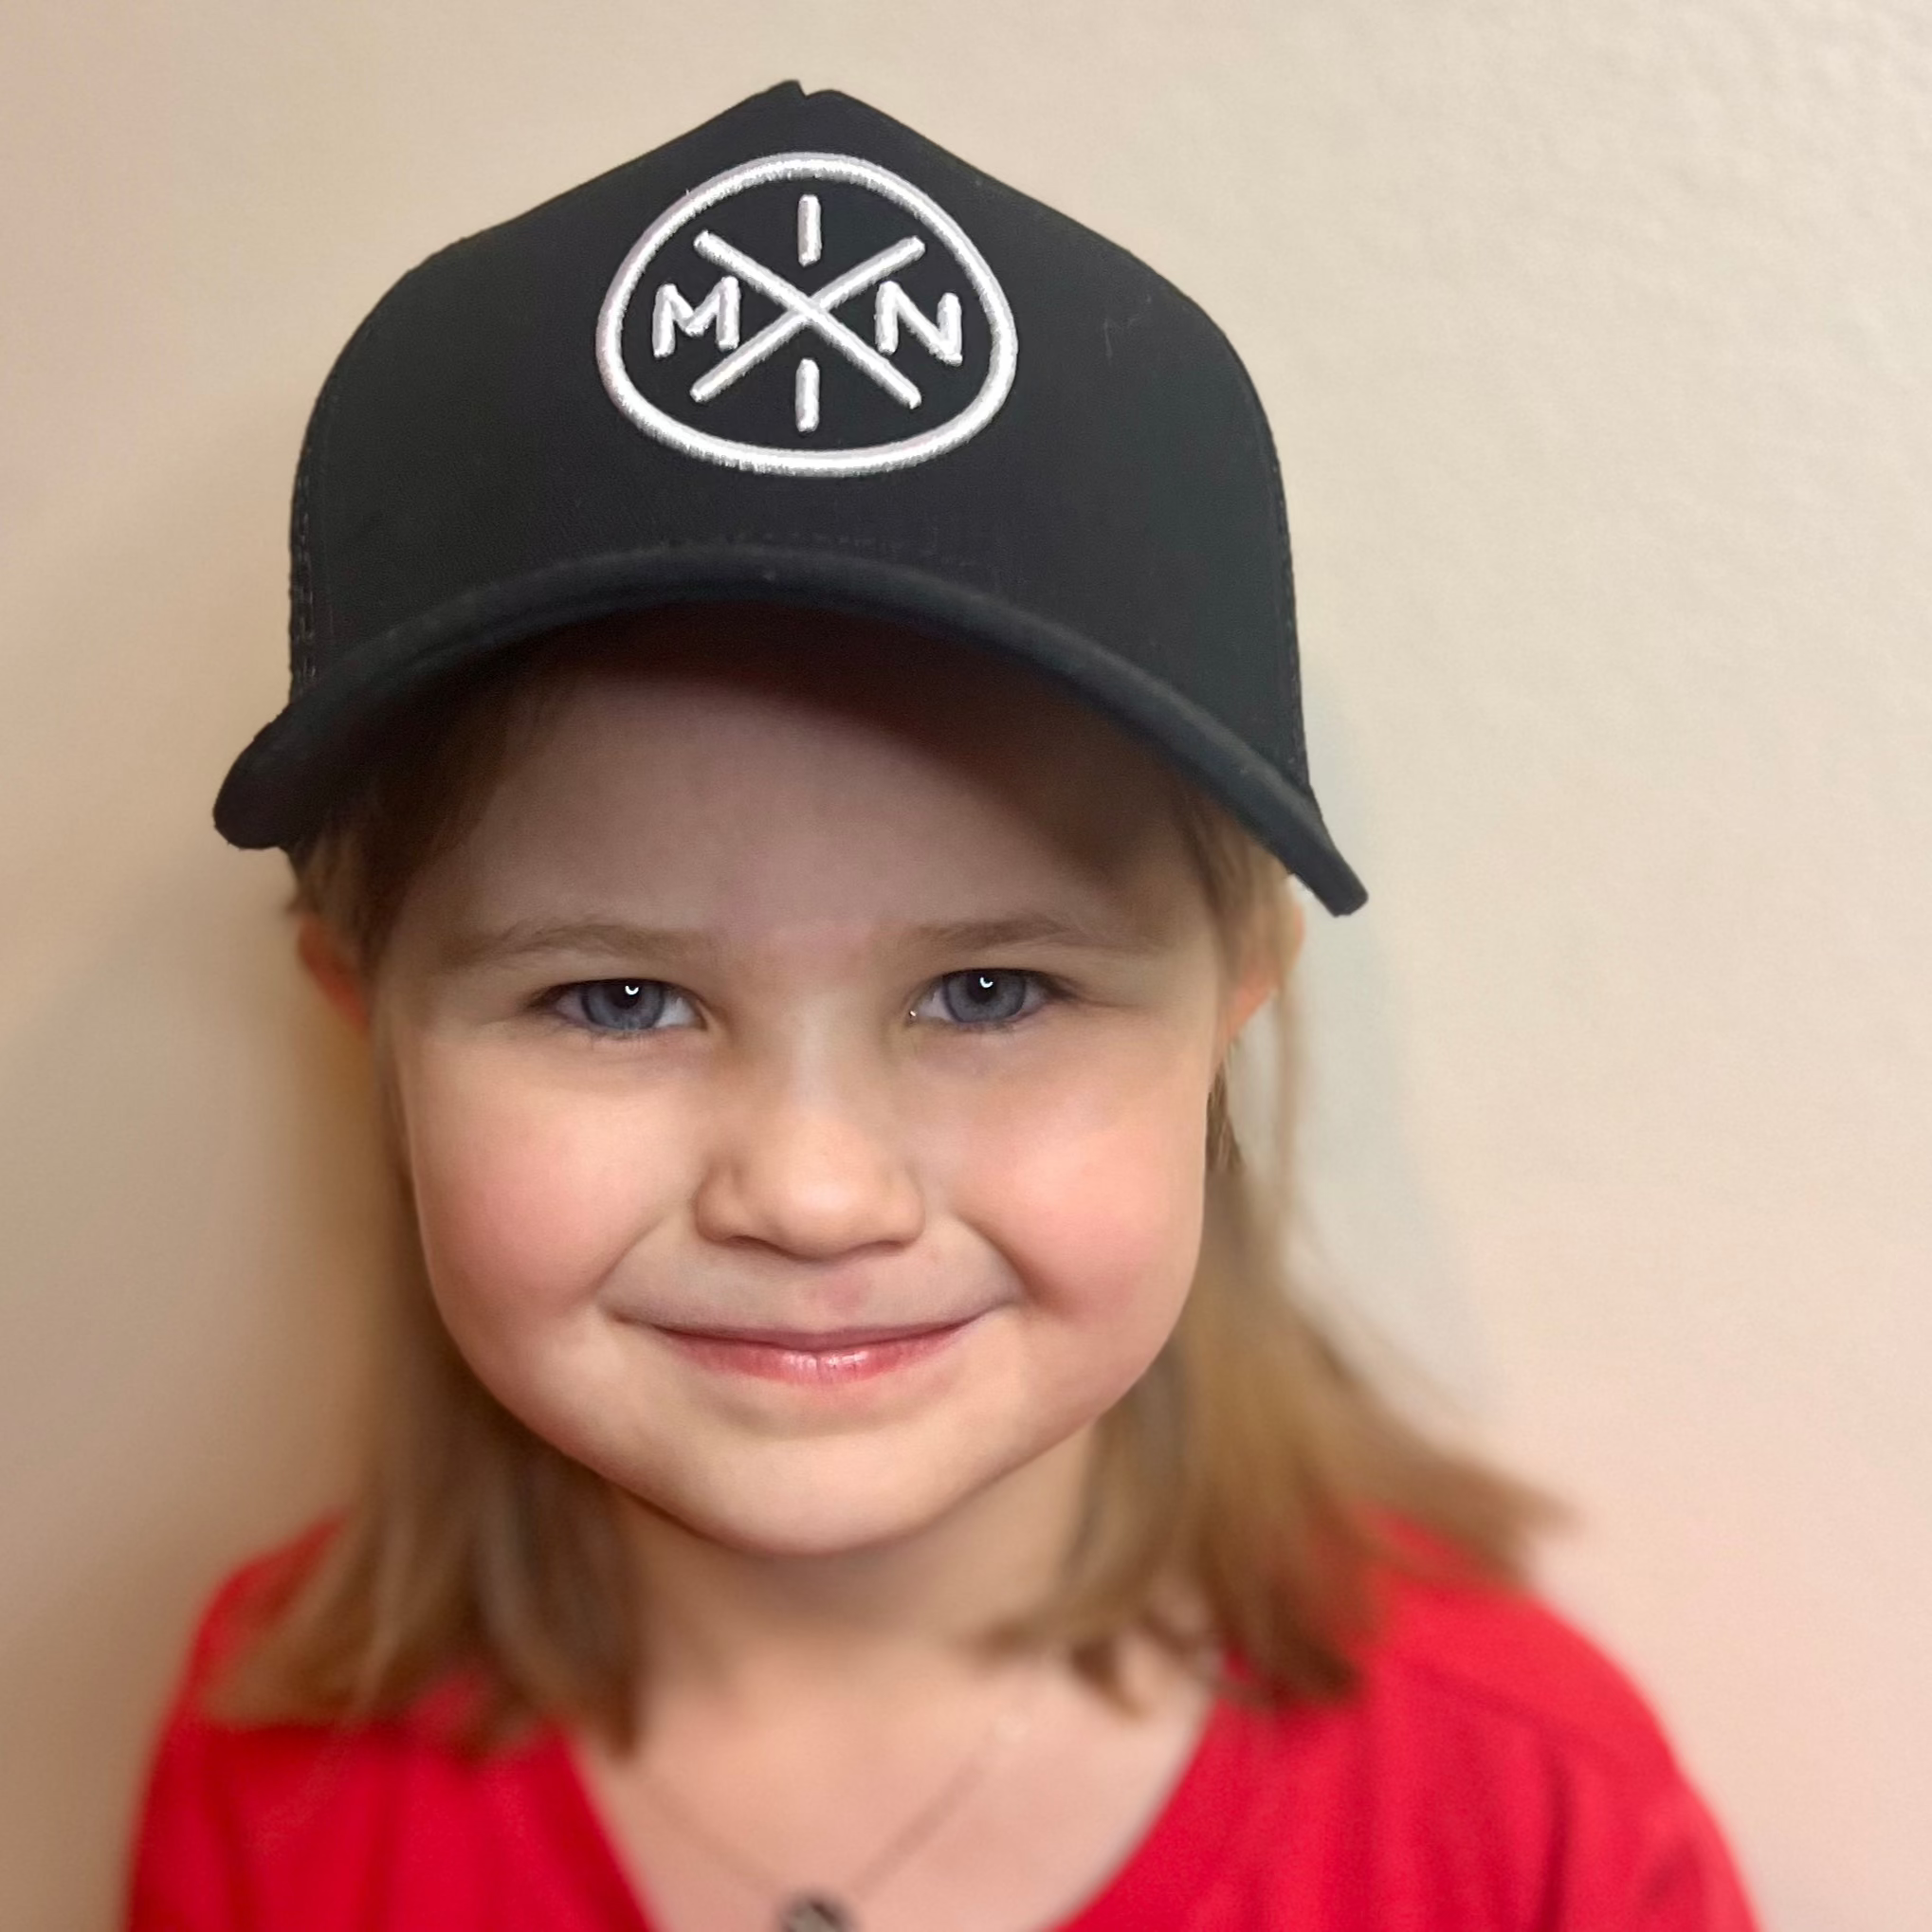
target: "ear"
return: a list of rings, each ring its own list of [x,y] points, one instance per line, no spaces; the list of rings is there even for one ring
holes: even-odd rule
[[[1243,967],[1230,994],[1225,1022],[1224,1049],[1239,1033],[1252,1016],[1294,969],[1305,934],[1305,914],[1300,898],[1291,885],[1285,894],[1280,920],[1273,931],[1262,930],[1249,935]]]
[[[301,963],[331,1004],[357,1032],[367,1033],[370,1026],[367,1000],[357,974],[342,953],[333,934],[317,915],[303,912],[298,921],[297,949]]]
[[[1280,963],[1280,975],[1285,980],[1294,968],[1305,937],[1306,925],[1305,909],[1302,892],[1291,878],[1284,893],[1281,930],[1285,955]]]

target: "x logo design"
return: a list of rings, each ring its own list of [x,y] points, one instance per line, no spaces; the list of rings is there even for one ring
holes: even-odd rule
[[[808,294],[706,229],[694,238],[694,250],[712,264],[733,271],[786,311],[697,380],[690,392],[693,401],[704,402],[736,381],[803,328],[812,329],[909,410],[920,404],[920,392],[914,383],[831,313],[832,309],[923,254],[925,244],[910,236]]]
[[[662,210],[631,246],[609,285],[597,316],[594,359],[607,395],[638,430],[685,456],[756,474],[829,477],[879,474],[927,462],[975,436],[1005,403],[1014,380],[1017,337],[1011,304],[987,261],[953,217],[920,189],[873,161],[850,155],[802,152],[761,155],[722,171]],[[801,349],[825,344],[908,411],[920,412],[903,434],[860,445],[819,440],[821,356],[794,355],[793,424],[802,441],[756,442],[688,415],[795,339]],[[822,210],[816,183],[842,182],[898,209],[908,225],[896,243],[813,289],[795,285],[789,276],[820,273]],[[702,226],[697,218],[740,193],[796,182],[797,267],[770,268]],[[657,263],[650,312],[650,360],[674,385],[663,403],[645,393],[626,363],[625,322],[632,299]],[[695,308],[665,275],[665,248],[678,238],[720,278]],[[922,259],[963,276],[966,288],[940,293],[929,317],[893,273]],[[664,367],[680,336],[713,336],[716,360],[694,383]],[[958,372],[957,379],[927,378],[923,391],[895,364],[902,329],[910,331],[936,362]],[[740,342],[741,297],[748,288],[770,302],[776,318]],[[837,310],[870,290],[871,327],[841,321]],[[969,397],[970,368],[984,348],[985,373]],[[943,421],[926,421],[942,400],[954,407]]]

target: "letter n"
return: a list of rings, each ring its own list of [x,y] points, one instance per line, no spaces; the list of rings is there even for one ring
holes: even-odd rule
[[[898,347],[900,325],[902,320],[936,358],[950,365],[958,365],[963,360],[961,306],[957,296],[949,292],[939,299],[936,319],[928,321],[896,281],[888,280],[880,284],[875,301],[875,345],[882,354],[892,355]]]

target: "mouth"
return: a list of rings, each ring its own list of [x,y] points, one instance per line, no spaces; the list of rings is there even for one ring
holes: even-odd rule
[[[776,1329],[690,1330],[657,1324],[657,1330],[682,1357],[706,1369],[821,1389],[836,1388],[910,1367],[946,1351],[976,1317],[949,1323],[853,1328],[821,1331]]]
[[[657,1323],[664,1333],[698,1340],[755,1344],[800,1352],[836,1351],[944,1332],[962,1325],[959,1321],[821,1330],[769,1328],[692,1327]]]

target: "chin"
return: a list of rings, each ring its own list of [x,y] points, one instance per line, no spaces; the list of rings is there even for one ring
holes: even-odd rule
[[[781,1519],[768,1512],[711,1513],[679,1516],[684,1526],[714,1543],[750,1557],[800,1560],[841,1558],[893,1546],[928,1526],[941,1512],[885,1516],[831,1507],[806,1521],[795,1513]]]
[[[923,1481],[902,1462],[891,1471],[850,1472],[827,1469],[794,1445],[788,1446],[789,1470],[704,1483],[701,1492],[657,1504],[699,1534],[743,1553],[781,1558],[832,1557],[889,1545],[920,1533],[957,1505],[980,1485],[962,1482],[960,1471],[934,1472]]]
[[[607,1467],[605,1473],[634,1502],[714,1542],[748,1555],[802,1558],[837,1557],[891,1545],[920,1534],[997,1481],[1010,1467],[1031,1459],[1030,1445],[1012,1461],[966,1456],[942,1448],[851,1439],[841,1442],[777,1441],[754,1448],[722,1449],[707,1463],[691,1456],[672,1467]]]

